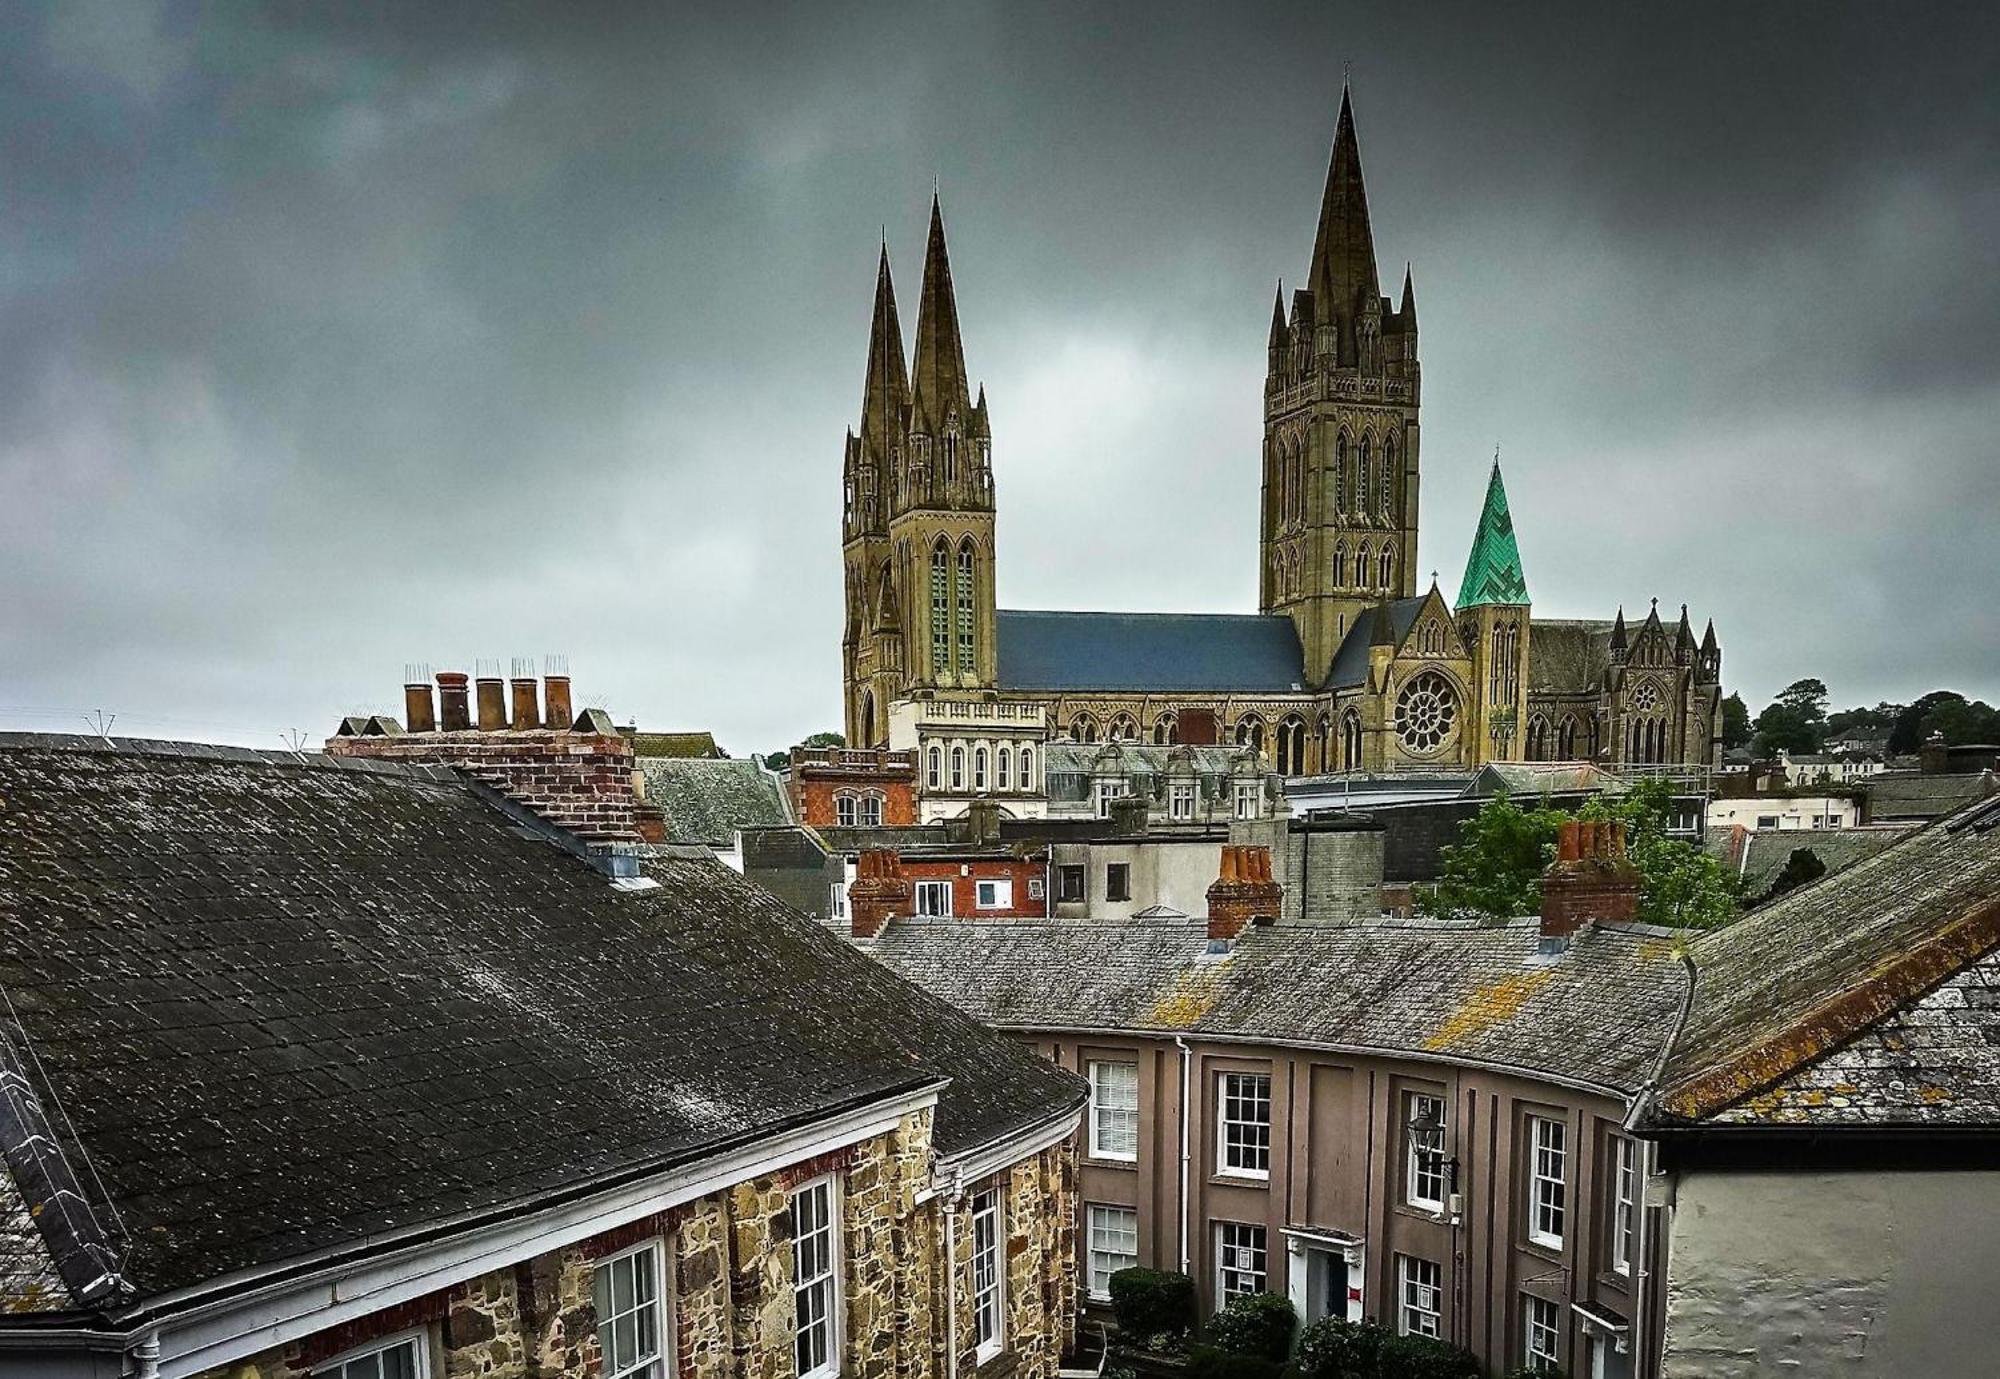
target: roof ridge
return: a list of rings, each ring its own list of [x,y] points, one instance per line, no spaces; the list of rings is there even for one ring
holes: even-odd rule
[[[462,778],[450,768],[429,762],[334,756],[318,750],[300,752],[170,739],[110,737],[82,734],[0,731],[0,751],[35,751],[72,752],[133,758],[174,759],[353,773],[392,775],[434,781],[456,781]]]
[[[1178,612],[1167,610],[1040,609],[1002,608],[995,611],[1000,614],[1024,614],[1039,615],[1137,617],[1152,618],[1220,618],[1265,621],[1290,621],[1289,615],[1278,613],[1191,612]]]

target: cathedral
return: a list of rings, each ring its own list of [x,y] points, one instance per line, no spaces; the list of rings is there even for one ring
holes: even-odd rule
[[[1713,765],[1719,750],[1720,650],[1711,622],[1697,642],[1683,604],[1677,623],[1662,622],[1656,602],[1641,622],[1535,619],[1496,455],[1456,600],[1417,583],[1421,385],[1415,292],[1407,268],[1396,301],[1382,293],[1350,100],[1344,91],[1305,284],[1273,302],[1264,393],[1258,614],[1009,611],[995,608],[995,481],[985,388],[974,398],[964,356],[940,207],[934,196],[909,368],[885,246],[879,263],[859,431],[847,434],[843,471],[845,735],[853,746],[917,746],[890,740],[892,705],[1036,706],[1051,739],[1250,746],[1284,775],[1470,768],[1492,761],[1588,761],[1608,766]]]

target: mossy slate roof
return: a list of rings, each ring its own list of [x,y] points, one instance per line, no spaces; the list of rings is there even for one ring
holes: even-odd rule
[[[666,818],[667,841],[729,848],[739,830],[785,826],[793,823],[780,781],[753,759],[641,757],[637,764],[644,778],[649,802],[661,808]]]
[[[707,857],[654,859],[657,890],[622,892],[583,860],[525,829],[449,769],[231,749],[0,734],[0,979],[11,1004],[0,1024],[0,1062],[31,1066],[32,1096],[0,1084],[0,1110],[16,1117],[59,1104],[47,1126],[84,1183],[102,1177],[99,1220],[123,1222],[127,1295],[143,1296],[462,1215],[509,1211],[598,1177],[702,1158],[732,1144],[946,1078],[934,1131],[941,1152],[962,1152],[1062,1113],[1082,1098],[1077,1080],[929,997]],[[17,1184],[35,1178],[10,1139],[4,1149]]]

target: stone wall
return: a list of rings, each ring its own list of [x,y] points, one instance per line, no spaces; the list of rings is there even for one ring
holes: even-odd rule
[[[671,1289],[675,1379],[795,1379],[790,1193],[823,1173],[840,1183],[842,1227],[843,1379],[943,1379],[947,1372],[945,1298],[956,1292],[961,1376],[978,1369],[971,1342],[970,1215],[960,1210],[956,1290],[946,1289],[942,1195],[930,1195],[932,1113],[927,1109],[906,1116],[892,1132],[843,1152],[800,1163],[657,1215],[205,1374],[200,1379],[307,1379],[314,1367],[370,1341],[421,1328],[427,1335],[436,1379],[590,1379],[602,1372],[591,1282],[598,1261],[648,1240],[661,1240]],[[1014,1379],[1052,1379],[1073,1338],[1077,1293],[1074,1150],[1067,1142],[1006,1169],[1007,1348],[986,1368]]]

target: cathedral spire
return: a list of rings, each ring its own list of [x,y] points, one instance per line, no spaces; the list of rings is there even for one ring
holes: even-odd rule
[[[939,199],[934,190],[916,333],[912,403],[916,426],[928,434],[938,434],[954,408],[966,419],[972,410]]]
[[[1610,637],[1609,650],[1613,661],[1618,662],[1623,660],[1628,647],[1628,636],[1621,604],[1617,611]]]
[[[1268,347],[1273,350],[1281,349],[1285,342],[1287,327],[1284,309],[1282,279],[1278,283],[1274,300],[1273,312],[1268,341]]]
[[[911,399],[904,359],[904,350],[885,241],[881,249],[870,338],[861,425],[861,438],[878,455],[888,454],[890,438],[901,428]]]
[[[1344,87],[1307,284],[1313,294],[1320,323],[1348,322],[1364,303],[1379,300],[1379,281],[1349,92]]]
[[[1712,619],[1711,617],[1707,622],[1700,649],[1704,656],[1711,655],[1719,650]]]
[[[1404,332],[1413,331],[1416,326],[1416,313],[1412,280],[1412,269],[1410,264],[1406,262],[1406,269],[1397,316],[1399,325]]]
[[[1483,506],[1456,603],[1459,610],[1478,605],[1527,605],[1530,601],[1496,451]]]

